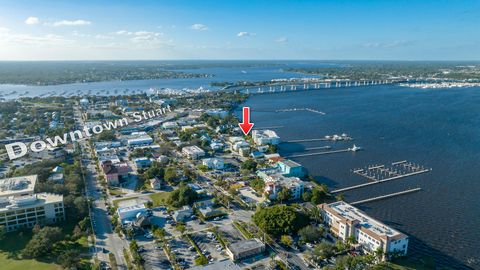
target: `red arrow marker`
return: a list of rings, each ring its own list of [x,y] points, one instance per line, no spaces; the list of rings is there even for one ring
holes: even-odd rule
[[[254,125],[253,123],[250,123],[250,107],[243,107],[243,122],[238,124],[240,125],[239,126],[242,130],[245,135],[248,135]]]

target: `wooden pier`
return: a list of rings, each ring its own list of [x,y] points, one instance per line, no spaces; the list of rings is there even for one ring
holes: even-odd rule
[[[356,201],[348,204],[355,205],[371,202],[381,200],[398,196],[411,193],[416,192],[421,190],[421,188],[412,188],[414,189],[410,189],[402,191],[389,194],[385,195],[377,196],[372,198]]]
[[[319,152],[314,153],[300,154],[295,155],[287,156],[287,158],[291,158],[304,157],[309,156],[324,155],[338,153],[348,152],[352,151],[349,147],[348,149],[334,150],[333,151]]]

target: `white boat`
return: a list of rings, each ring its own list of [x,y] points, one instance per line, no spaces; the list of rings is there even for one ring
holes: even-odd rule
[[[362,148],[357,146],[354,144],[352,148],[349,148],[350,151],[355,152],[361,150],[362,150]]]

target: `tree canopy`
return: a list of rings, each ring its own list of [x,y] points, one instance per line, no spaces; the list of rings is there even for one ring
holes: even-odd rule
[[[253,220],[263,231],[274,236],[279,236],[285,234],[290,234],[295,233],[301,228],[305,226],[310,222],[308,216],[301,212],[296,211],[293,207],[289,206],[281,205],[275,205],[273,206],[259,209],[253,216]]]

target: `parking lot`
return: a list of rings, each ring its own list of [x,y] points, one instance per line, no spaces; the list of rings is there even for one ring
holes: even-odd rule
[[[223,248],[220,243],[216,238],[214,234],[209,232],[200,232],[191,236],[200,249],[209,260],[211,262],[228,258]]]
[[[168,244],[170,248],[172,253],[176,256],[176,259],[180,266],[184,267],[185,269],[191,267],[195,265],[194,261],[197,256],[198,255],[196,251],[187,240],[176,238],[174,239],[170,240]]]
[[[150,243],[145,243],[144,245],[140,245],[145,249],[141,253],[142,258],[145,260],[144,265],[144,266],[146,270],[155,269],[170,269],[171,265],[166,255],[161,247],[157,247],[157,246],[158,245],[153,242],[148,242]]]

